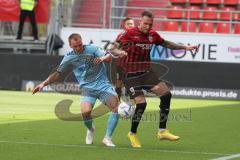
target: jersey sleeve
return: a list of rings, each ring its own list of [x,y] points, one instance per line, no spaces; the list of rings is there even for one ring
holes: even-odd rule
[[[116,39],[115,42],[118,42],[120,37],[126,33],[126,30],[123,31],[119,34],[118,34]]]
[[[73,65],[72,64],[73,58],[71,56],[65,55],[57,69],[57,72],[62,73],[66,72],[73,69]]]
[[[120,34],[119,34],[117,38],[117,42],[124,43],[130,41],[130,34],[131,34],[130,30],[126,30],[124,31]]]
[[[130,44],[132,43],[131,40],[132,31],[130,30],[125,30],[125,32],[121,32],[123,33],[118,37],[118,41],[116,42],[120,45],[119,46],[120,49],[125,51],[128,52],[131,50]]]
[[[117,42],[121,36],[121,34],[118,34],[116,39],[115,42]]]
[[[155,44],[157,45],[161,45],[164,41],[164,40],[155,30],[154,35],[156,37],[155,41],[156,40]]]
[[[102,57],[106,55],[107,53],[105,50],[99,47],[95,46],[94,51],[95,49],[94,55],[98,57]]]

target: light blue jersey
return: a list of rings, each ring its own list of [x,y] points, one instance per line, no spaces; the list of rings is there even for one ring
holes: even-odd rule
[[[96,98],[98,98],[105,103],[107,102],[111,95],[115,97],[116,93],[109,81],[107,76],[106,69],[106,68],[103,62],[96,64],[93,63],[94,58],[106,56],[106,52],[100,48],[94,45],[83,45],[83,50],[81,54],[78,54],[73,51],[70,52],[65,55],[57,70],[58,72],[63,73],[69,69],[73,70],[74,74],[76,78],[79,83],[82,95],[87,99],[92,99],[90,100],[86,100],[94,104],[96,100]]]

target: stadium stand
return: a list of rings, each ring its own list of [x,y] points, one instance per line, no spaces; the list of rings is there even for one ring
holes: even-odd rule
[[[196,23],[192,22],[187,23],[189,22],[183,22],[181,25],[181,31],[184,32],[196,32],[197,28]]]
[[[80,15],[79,21],[80,25],[82,23],[87,23],[92,24],[101,25],[101,24],[103,9],[104,8],[100,7],[98,8],[100,9],[96,10],[96,6],[100,6],[104,5],[102,3],[104,2],[100,1],[96,0],[97,1],[92,0],[94,1],[83,1],[81,7],[79,17]],[[87,27],[89,26],[84,26]]]
[[[236,33],[235,28],[236,24],[240,21],[240,0],[147,0],[130,0],[124,1],[127,3],[122,3],[117,4],[118,1],[114,1],[108,0],[81,0],[73,2],[72,10],[76,10],[79,12],[73,12],[71,17],[65,21],[71,21],[66,26],[78,27],[91,28],[120,28],[120,25],[116,25],[115,22],[119,23],[125,17],[133,17],[137,26],[139,21],[139,17],[140,13],[144,10],[149,10],[153,12],[155,19],[153,29],[157,30],[187,32],[198,32],[217,33],[222,32],[221,26],[220,24],[224,23],[228,23],[230,27],[230,33]],[[213,26],[213,29],[208,29],[212,27],[207,26],[207,29],[200,28],[206,23],[204,22],[213,23],[209,26]],[[117,15],[115,13],[120,11],[121,9],[121,14]]]
[[[158,30],[171,31],[192,32],[223,33],[221,23],[230,23],[230,33],[235,33],[234,29],[231,29],[234,25],[232,25],[240,20],[239,4],[238,0],[160,0],[147,0],[149,1],[141,0],[129,0],[124,4],[113,4],[116,5],[115,11],[122,7],[123,12],[122,16],[114,17],[116,21],[121,21],[122,17],[131,17],[135,19],[136,26],[138,25],[139,19],[139,13],[145,10],[151,10],[155,16],[155,20],[154,24],[153,29]],[[105,19],[103,17],[103,7],[99,7],[97,11],[95,6],[103,6],[103,1],[95,0],[88,1],[86,0],[81,0],[81,6],[79,9],[78,21],[79,27],[105,28],[112,27],[111,26],[110,21],[113,20],[110,16],[110,5],[114,5],[107,0],[107,11]],[[103,26],[103,21],[106,21],[105,27]],[[206,28],[202,27],[206,25]]]
[[[167,14],[167,18],[171,18],[169,19],[173,18],[176,19],[174,18],[178,19],[179,17],[179,19],[183,17],[182,7],[180,6],[170,6]]]
[[[159,10],[159,8],[167,8],[169,4],[169,1],[167,0],[160,1],[158,0],[147,0],[149,1],[143,0],[130,0],[132,1],[127,1],[127,7],[137,7],[141,9],[134,9],[126,8],[126,13],[125,15],[126,17],[139,18],[139,13],[140,13],[144,10],[148,8],[151,8],[151,10],[155,16],[156,20],[158,18],[166,18],[167,12],[164,10]],[[155,22],[153,26],[153,29],[160,30],[163,26],[164,25],[160,22]],[[139,24],[137,23],[139,22],[135,21],[136,24]],[[152,9],[155,8],[157,9]]]
[[[233,19],[237,21],[240,21],[240,10],[239,8],[238,12],[235,12],[234,17]]]
[[[1,2],[0,0],[0,54],[46,54],[46,46],[45,41],[48,33],[51,29],[50,25],[51,23],[49,19],[50,19],[50,0],[40,1],[36,7],[35,12],[34,12],[36,16],[36,22],[38,26],[38,33],[39,39],[37,40],[38,39],[33,40],[32,33],[31,34],[32,27],[30,27],[29,19],[25,21],[27,22],[24,25],[21,39],[16,40],[19,21],[19,17],[20,11],[19,2],[17,1],[6,1],[2,0]],[[53,29],[57,30],[56,27]],[[52,18],[53,19],[56,17]]]
[[[212,23],[205,22],[201,22],[199,25],[199,32],[206,33],[214,33],[214,24]]]
[[[217,26],[216,33],[227,34],[231,33],[230,32],[230,25],[227,23],[218,23]]]
[[[235,6],[239,4],[238,1],[239,0],[224,0],[224,5],[231,5]]]
[[[178,22],[164,22],[163,25],[163,31],[167,31],[178,32]]]
[[[167,14],[167,19],[171,19],[171,21],[176,21],[181,27],[180,32],[190,32],[213,33],[223,33],[227,34],[231,33],[233,34],[237,32],[232,28],[230,28],[234,26],[233,24],[237,23],[240,19],[240,9],[239,11],[240,5],[238,0],[190,0],[186,1],[182,0],[169,0],[169,4]],[[177,30],[175,29],[171,29],[169,24],[167,30]],[[176,24],[171,27],[175,28]]]
[[[129,9],[127,8],[126,11],[126,17],[132,17],[134,18],[139,17],[139,13],[140,13],[146,9],[147,8],[155,8],[158,10],[153,10],[151,11],[154,13],[155,17],[164,17],[165,13],[165,11],[162,11],[157,9],[158,8],[160,8],[157,6],[166,7],[167,7],[168,4],[167,1],[150,0],[149,1],[141,0],[132,0],[127,2],[127,7],[134,7],[138,7],[142,9]]]
[[[173,4],[183,4],[187,3],[187,0],[171,0],[169,1]]]
[[[232,14],[234,10],[234,8],[232,7],[223,7],[221,11],[223,12],[220,12],[220,18],[218,19],[223,20],[228,20],[233,19],[233,14]]]
[[[186,18],[195,19],[200,19],[200,13],[199,8],[200,10],[199,6],[187,6],[186,9],[188,10],[185,11],[184,18],[185,18],[188,19]]]
[[[206,4],[209,5],[219,5],[221,2],[221,0],[206,0]]]
[[[202,19],[207,20],[216,20],[217,18],[217,12],[215,11],[217,11],[216,7],[212,7],[214,6],[210,7],[205,7],[204,10],[202,17]]]
[[[235,24],[234,27],[234,33],[236,34],[240,34],[240,24]]]
[[[96,0],[90,0],[92,1],[86,0],[82,0],[80,6],[81,6],[79,9],[79,14],[76,15],[79,17],[75,23],[79,24],[78,25],[78,27],[82,27],[99,28],[103,28],[103,22],[104,20],[106,21],[105,25],[108,26],[109,22],[109,17],[110,11],[109,13],[110,7],[110,0],[106,0],[106,8],[109,8],[105,10],[109,12],[106,13],[106,18],[104,19],[104,6],[104,1]]]
[[[30,41],[28,40],[14,41],[11,39],[0,39],[0,53],[6,53],[23,54],[41,54],[45,53],[46,49],[45,48],[45,42],[43,41]]]
[[[195,5],[195,4],[199,5],[203,4],[203,0],[189,0],[189,2],[191,5]]]

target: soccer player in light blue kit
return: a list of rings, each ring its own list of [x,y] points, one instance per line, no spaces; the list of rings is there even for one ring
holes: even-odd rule
[[[75,33],[70,35],[68,39],[70,46],[73,50],[65,55],[63,59],[56,72],[52,73],[47,79],[34,88],[33,94],[43,89],[43,87],[60,80],[65,72],[70,69],[73,70],[74,74],[80,85],[81,92],[83,96],[81,104],[81,110],[85,126],[87,127],[86,144],[93,144],[93,138],[94,130],[93,121],[91,115],[92,109],[97,99],[98,99],[108,106],[111,111],[108,121],[106,134],[102,142],[107,146],[113,147],[115,146],[112,140],[112,135],[116,126],[118,122],[119,116],[117,112],[118,107],[119,103],[116,92],[110,83],[107,77],[106,70],[105,66],[103,62],[111,61],[111,55],[94,45],[83,45],[81,36]]]

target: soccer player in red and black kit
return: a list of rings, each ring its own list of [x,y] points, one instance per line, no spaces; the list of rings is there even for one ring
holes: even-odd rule
[[[121,58],[118,58],[117,60],[116,71],[117,69],[116,74],[116,79],[115,88],[116,92],[118,95],[119,100],[121,100],[122,86],[123,85],[122,82],[122,78],[121,74],[122,76],[121,68],[120,68],[122,63],[124,63]],[[126,30],[134,27],[134,20],[132,18],[128,17],[126,17],[122,22],[123,27],[124,31],[120,34],[117,36],[117,40],[115,41],[118,41],[118,38],[121,37],[121,36],[125,31]]]
[[[131,130],[128,135],[129,140],[130,139],[132,147],[138,148],[142,146],[136,135],[139,123],[147,105],[145,97],[141,89],[152,92],[159,96],[161,101],[159,106],[160,110],[160,114],[159,131],[157,135],[159,139],[165,139],[173,141],[178,140],[180,137],[172,134],[166,129],[167,117],[169,113],[172,94],[171,94],[169,85],[165,82],[158,79],[158,75],[151,71],[150,56],[150,52],[153,44],[162,46],[170,49],[177,50],[196,50],[197,52],[198,46],[186,46],[177,44],[173,42],[168,41],[162,38],[156,31],[152,30],[153,20],[154,18],[152,13],[145,10],[142,14],[141,20],[139,26],[126,30],[118,39],[121,48],[129,54],[125,57],[125,62],[121,67],[124,72],[124,76],[123,81],[127,91],[129,92],[131,98],[135,100],[136,105],[136,109],[134,115],[132,119]]]

